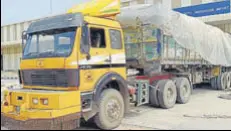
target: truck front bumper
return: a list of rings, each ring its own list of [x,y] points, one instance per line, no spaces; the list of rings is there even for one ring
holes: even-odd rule
[[[29,119],[24,121],[15,119],[15,116],[6,115],[2,113],[1,114],[1,126],[10,130],[69,130],[77,128],[80,126],[80,114],[78,113],[68,115],[56,118],[50,119]]]
[[[11,130],[59,130],[66,129],[64,130],[73,129],[79,127],[79,121],[81,116],[80,91],[68,92],[61,92],[39,91],[15,90],[7,91],[6,90],[3,103],[1,106],[1,126]],[[33,104],[33,97],[39,100],[37,104]],[[45,106],[42,101],[45,98],[48,102]]]

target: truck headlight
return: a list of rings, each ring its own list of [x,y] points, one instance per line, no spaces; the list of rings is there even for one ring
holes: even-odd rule
[[[33,100],[32,98],[33,104],[37,105],[39,102],[37,98],[33,98]]]
[[[44,105],[48,105],[49,103],[48,99],[42,99],[43,106]]]

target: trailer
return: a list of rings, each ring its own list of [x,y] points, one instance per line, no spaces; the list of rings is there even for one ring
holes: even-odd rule
[[[184,48],[175,41],[172,36],[162,33],[164,32],[152,25],[139,25],[135,27],[128,27],[123,29],[124,33],[126,49],[126,55],[128,74],[128,80],[130,84],[130,89],[133,93],[131,96],[134,103],[138,106],[144,104],[150,104],[156,107],[169,108],[174,107],[175,101],[178,103],[184,104],[188,102],[193,89],[196,84],[206,83],[211,84],[211,89],[220,90],[224,90],[230,88],[231,83],[230,79],[230,75],[231,68],[229,67],[213,65],[201,57],[197,52]],[[172,94],[173,96],[169,97],[170,104],[162,99],[168,100],[167,95]],[[176,85],[176,90],[169,88],[173,85]]]

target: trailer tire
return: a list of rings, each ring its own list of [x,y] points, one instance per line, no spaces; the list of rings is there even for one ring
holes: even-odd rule
[[[176,103],[177,93],[176,87],[173,81],[171,80],[160,80],[158,83],[159,87],[158,94],[158,98],[160,106],[161,107],[165,109],[168,109],[174,107],[175,103]]]
[[[230,88],[231,84],[231,73],[229,72],[227,72],[226,75],[227,80],[226,89]]]
[[[188,79],[184,77],[178,77],[180,78],[175,78],[176,87],[177,91],[177,99],[176,101],[181,104],[185,104],[190,100],[191,92],[192,91],[191,88],[190,83]]]
[[[150,95],[149,93],[150,98],[150,102],[151,106],[156,107],[160,107],[160,105],[158,99],[158,90],[159,86],[157,81],[153,83],[152,86],[156,87],[154,88],[150,88]]]
[[[210,82],[212,89],[217,90],[218,87],[217,82],[217,77],[212,77],[214,78],[211,78]]]
[[[113,129],[118,127],[121,123],[124,116],[125,110],[125,108],[123,98],[119,91],[118,91],[114,89],[107,89],[102,92],[98,102],[99,111],[94,118],[94,121],[95,123],[100,129],[107,130]]]
[[[218,90],[225,90],[227,83],[226,73],[221,73],[223,74],[219,75],[217,80]]]
[[[229,72],[230,80],[230,85],[229,89],[231,89],[231,72]]]

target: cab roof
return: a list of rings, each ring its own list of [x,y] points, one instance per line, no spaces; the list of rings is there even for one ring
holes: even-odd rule
[[[121,28],[120,24],[117,21],[109,19],[110,18],[101,18],[89,16],[83,16],[82,13],[74,13],[72,14],[65,14],[56,16],[43,19],[32,23],[29,27],[27,31],[27,33],[33,33],[42,31],[47,30],[58,29],[74,27],[78,27],[83,26],[85,22],[88,23],[97,25],[106,26],[114,28]]]

